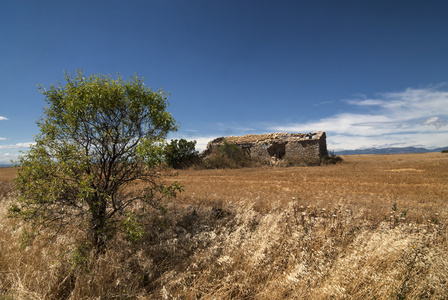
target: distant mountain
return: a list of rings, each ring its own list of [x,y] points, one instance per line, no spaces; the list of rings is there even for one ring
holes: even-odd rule
[[[0,164],[0,168],[7,167],[12,167],[12,164]]]
[[[375,148],[360,149],[352,150],[346,150],[334,151],[335,155],[347,155],[370,154],[393,154],[416,153],[440,152],[443,150],[448,150],[448,146],[446,147],[438,148],[429,150],[429,149],[424,148],[408,147],[399,147],[379,148],[381,149]]]

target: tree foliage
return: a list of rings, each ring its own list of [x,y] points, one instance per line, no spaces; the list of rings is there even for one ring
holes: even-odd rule
[[[175,139],[170,142],[166,147],[165,160],[168,166],[177,169],[187,167],[192,164],[198,159],[199,153],[195,149],[196,141],[188,141],[184,139],[179,140]]]
[[[18,178],[14,181],[19,197],[10,209],[13,216],[21,217],[31,225],[31,234],[41,233],[48,236],[53,236],[61,232],[75,236],[83,236],[95,249],[103,249],[118,230],[123,230],[130,239],[137,239],[141,231],[138,220],[145,208],[160,206],[163,199],[174,197],[181,188],[178,184],[166,185],[162,182],[158,167],[163,160],[164,150],[164,140],[168,132],[178,129],[174,120],[167,110],[167,94],[161,90],[155,91],[145,86],[143,80],[135,76],[125,81],[119,74],[116,79],[102,75],[92,75],[86,78],[82,71],[77,71],[76,75],[65,74],[65,84],[51,85],[48,90],[43,87],[38,88],[45,97],[47,105],[44,109],[44,114],[37,123],[41,133],[35,137],[35,145],[19,159]]]

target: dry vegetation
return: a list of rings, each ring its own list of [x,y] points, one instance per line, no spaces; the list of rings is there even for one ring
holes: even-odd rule
[[[9,169],[0,169],[0,268],[0,299],[276,299],[448,299],[448,155],[440,153],[424,154],[346,156],[341,164],[316,167],[258,168],[231,170],[182,170],[168,180],[178,180],[186,188],[182,195],[168,205],[168,212],[162,216],[148,213],[147,234],[139,243],[132,245],[122,239],[117,240],[106,253],[89,259],[82,255],[82,249],[69,249],[66,236],[43,248],[39,245],[20,247],[19,222],[6,218],[8,204],[12,198],[9,181],[13,175]]]

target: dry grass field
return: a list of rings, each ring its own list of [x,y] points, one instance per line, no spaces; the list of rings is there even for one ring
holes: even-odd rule
[[[0,299],[296,299],[448,299],[448,154],[430,153],[424,154],[346,156],[341,164],[316,167],[260,168],[229,170],[180,170],[166,181],[179,181],[185,190],[177,199],[169,203],[167,215],[148,214],[146,235],[137,245],[131,245],[119,238],[106,253],[75,266],[76,252],[68,246],[64,237],[45,247],[37,245],[20,250],[19,222],[6,218],[8,204],[12,199],[8,183],[15,174],[11,169],[0,169],[0,260]]]

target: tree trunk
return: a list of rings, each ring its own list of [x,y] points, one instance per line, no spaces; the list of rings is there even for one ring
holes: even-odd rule
[[[99,252],[104,252],[106,247],[108,232],[106,216],[106,200],[101,197],[97,197],[92,201],[91,208],[91,219],[92,241],[92,246]]]

